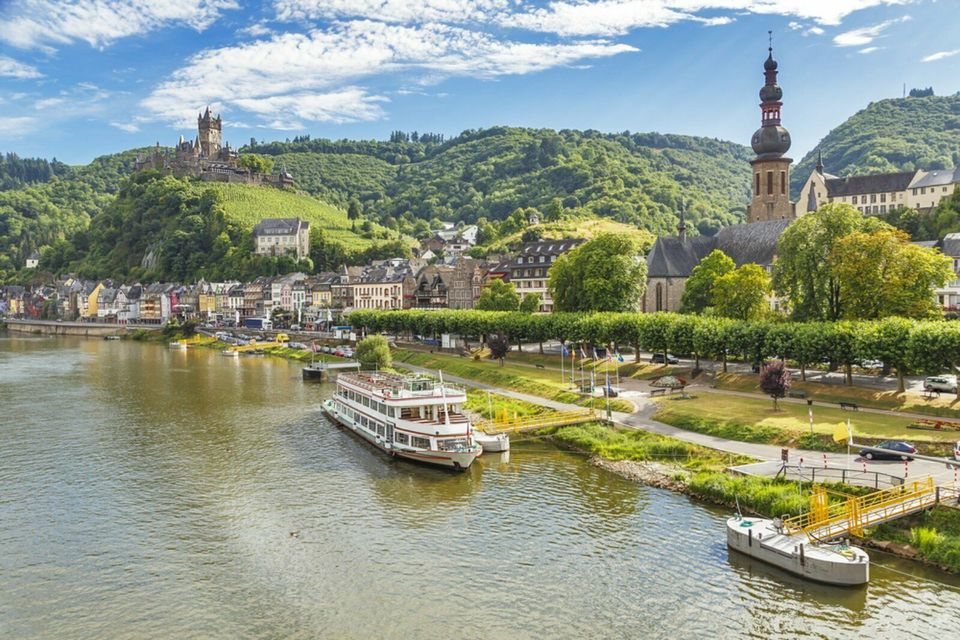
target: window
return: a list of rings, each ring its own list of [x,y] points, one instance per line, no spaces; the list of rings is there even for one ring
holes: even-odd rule
[[[545,262],[546,257],[542,255],[539,258],[539,262],[541,263]]]
[[[921,195],[925,195],[926,191],[926,189],[924,188],[920,188],[920,193]]]
[[[428,438],[424,438],[415,436],[411,436],[411,445],[418,448],[426,449],[430,449],[430,442]]]
[[[871,194],[870,196],[870,200],[871,204],[876,203],[877,201],[876,194]]]
[[[858,197],[855,195],[851,198],[852,204],[856,205],[858,202]]]
[[[767,189],[767,195],[773,195],[773,171],[766,171]]]
[[[885,194],[880,194],[880,202],[882,203],[886,202],[886,194],[884,193]]]
[[[781,170],[780,175],[780,194],[783,195],[786,193],[786,172]]]
[[[755,195],[759,195],[761,186],[760,185],[760,174],[759,172],[755,174],[755,184],[754,193]]]
[[[886,213],[887,206],[885,205],[880,205],[880,213]]]
[[[912,195],[916,196],[918,191],[917,188],[913,188],[912,191]]]
[[[407,445],[409,444],[409,438],[407,434],[402,432],[395,432],[395,440],[398,444]]]
[[[663,311],[663,290],[662,283],[657,283],[655,291],[655,311]]]
[[[517,264],[523,264],[523,257],[522,256],[517,258]]]

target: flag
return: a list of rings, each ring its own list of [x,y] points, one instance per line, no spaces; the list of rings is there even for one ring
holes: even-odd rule
[[[596,348],[594,348],[596,347],[592,348],[593,359],[595,360],[599,360]]]
[[[561,346],[561,351],[562,357],[566,357],[569,355],[569,351],[566,346],[565,344]]]
[[[618,362],[622,363],[624,362],[624,358],[621,353],[617,350],[616,355]]]
[[[579,350],[581,359],[586,359],[587,357],[586,353],[582,345],[580,345]]]
[[[848,439],[852,440],[852,434],[849,430],[847,424],[841,422],[836,425],[833,434],[834,441],[841,444],[848,441]]]

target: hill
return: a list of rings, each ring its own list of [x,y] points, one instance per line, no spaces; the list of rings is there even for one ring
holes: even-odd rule
[[[544,223],[531,230],[517,231],[498,239],[490,244],[483,245],[473,252],[479,254],[491,254],[506,253],[523,243],[525,235],[527,240],[540,239],[559,239],[572,238],[589,240],[602,233],[613,233],[634,237],[639,240],[641,246],[646,250],[651,246],[656,237],[651,233],[633,226],[607,219],[591,218],[593,219],[571,220]]]
[[[241,151],[274,155],[277,165],[286,165],[304,190],[342,204],[356,197],[367,214],[386,226],[410,233],[422,233],[424,227],[417,222],[439,220],[470,223],[502,221],[519,208],[534,207],[550,218],[606,217],[653,232],[671,233],[675,230],[677,205],[681,196],[689,205],[689,221],[704,234],[741,220],[750,187],[749,150],[741,145],[712,139],[658,134],[608,134],[585,131],[496,127],[467,132],[442,143],[437,136],[413,136],[412,141],[339,141],[302,139],[244,147]]]
[[[209,183],[146,172],[134,175],[122,183],[117,197],[90,221],[89,228],[77,231],[69,238],[58,239],[42,255],[40,268],[53,272],[76,272],[84,277],[172,281],[249,279],[297,270],[312,271],[316,265],[326,268],[409,251],[407,243],[392,234],[393,241],[384,242],[391,234],[377,225],[360,223],[355,233],[345,212],[306,195],[250,185]],[[257,256],[253,252],[252,227],[266,217],[299,217],[311,223],[311,257],[298,264],[288,257]]]
[[[826,170],[835,175],[842,176],[928,169],[939,169],[960,166],[960,93],[950,96],[933,96],[883,100],[872,103],[829,132],[820,142]],[[815,148],[805,156],[793,171],[792,189],[795,195],[815,167],[817,151]]]

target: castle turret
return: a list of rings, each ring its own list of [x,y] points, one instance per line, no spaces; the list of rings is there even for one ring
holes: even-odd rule
[[[753,196],[748,212],[748,222],[782,219],[791,219],[795,217],[794,206],[789,200],[789,173],[792,160],[784,155],[791,147],[790,133],[781,125],[782,90],[777,83],[778,65],[772,54],[772,37],[764,67],[765,85],[760,89],[761,126],[753,135],[751,144],[757,156],[751,163],[753,167]]]
[[[222,123],[220,115],[213,117],[208,106],[203,114],[198,116],[198,138],[200,146],[200,155],[205,158],[214,158],[218,156],[221,149]]]

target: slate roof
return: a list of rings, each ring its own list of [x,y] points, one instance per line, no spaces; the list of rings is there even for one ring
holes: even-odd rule
[[[914,183],[910,186],[913,188],[944,186],[960,183],[960,168],[955,169],[941,170],[935,170],[927,172]]]
[[[870,193],[896,192],[905,190],[916,176],[916,172],[902,172],[863,176],[854,176],[843,178],[826,179],[827,193],[829,197],[840,197]]]
[[[937,242],[935,246],[941,249],[942,253],[947,256],[956,257],[960,257],[960,233],[948,233],[941,240]]]
[[[309,223],[298,218],[277,218],[275,219],[265,219],[256,224],[253,229],[253,235],[257,236],[278,235],[291,235],[297,233],[302,227],[309,230]]]
[[[720,249],[732,259],[737,266],[750,263],[766,266],[772,263],[776,253],[777,240],[792,220],[785,219],[734,225],[724,228],[713,237],[700,236],[688,237],[683,240],[676,236],[658,237],[648,256],[648,277],[689,277],[694,267],[708,254],[715,249]]]

